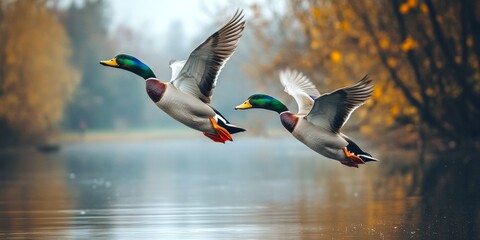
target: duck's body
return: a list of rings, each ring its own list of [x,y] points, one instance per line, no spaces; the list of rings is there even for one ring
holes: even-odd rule
[[[163,83],[155,79],[148,79],[146,84],[147,86],[147,92],[156,105],[171,117],[191,128],[204,132],[214,133],[214,131],[209,120],[210,117],[214,117],[216,115],[212,108],[199,99],[194,97],[179,90],[171,83]],[[160,99],[155,99],[158,93],[151,89],[153,85],[158,85],[162,84],[166,87]]]
[[[242,11],[237,11],[233,18],[223,27],[208,38],[193,51],[187,60],[171,62],[172,76],[170,82],[163,82],[156,78],[151,69],[139,60],[129,55],[121,54],[108,61],[102,61],[101,64],[108,66],[125,69],[143,77],[146,81],[146,90],[148,95],[155,104],[166,113],[173,118],[187,126],[204,133],[204,135],[217,142],[233,141],[231,134],[245,131],[245,129],[230,124],[220,113],[210,106],[211,98],[220,71],[230,56],[234,53],[239,39],[243,31],[244,24]]]
[[[151,78],[146,81],[147,94],[157,106],[171,117],[189,127],[202,132],[211,134],[215,134],[216,130],[212,126],[210,118],[214,118],[217,122],[222,120],[223,117],[214,110],[211,106],[206,104],[198,98],[197,98],[185,93],[178,89],[170,82],[166,83],[160,81],[156,79]]]
[[[369,84],[371,81],[366,78],[363,79],[356,84],[350,87],[341,89],[328,94],[320,95],[312,83],[299,72],[285,71],[281,73],[281,81],[285,88],[285,91],[294,97],[299,107],[299,112],[295,114],[289,111],[285,105],[276,99],[267,95],[261,94],[255,94],[250,97],[242,104],[235,108],[238,109],[261,108],[276,111],[279,115],[282,125],[297,139],[316,152],[331,159],[339,161],[343,164],[352,167],[358,167],[358,164],[377,160],[369,154],[360,149],[360,147],[344,134],[340,132],[341,128],[348,119],[352,111],[359,106],[367,99],[371,96],[373,89]]]
[[[333,133],[320,128],[314,125],[308,121],[303,117],[293,114],[289,112],[285,112],[280,115],[280,117],[282,124],[285,124],[285,118],[297,118],[298,120],[296,126],[291,133],[294,137],[316,152],[323,155],[329,158],[339,160],[346,160],[342,149],[349,144],[338,134]]]

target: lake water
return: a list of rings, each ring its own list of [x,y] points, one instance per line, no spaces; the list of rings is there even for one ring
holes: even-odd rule
[[[59,152],[46,154],[32,150],[4,152],[0,154],[0,239],[453,239],[478,239],[480,211],[476,202],[461,199],[456,192],[427,196],[410,192],[415,180],[410,171],[386,171],[387,160],[362,166],[358,169],[345,167],[337,162],[325,159],[291,138],[237,138],[234,143],[220,144],[211,142],[205,138],[171,139],[137,142],[95,143],[64,144]]]

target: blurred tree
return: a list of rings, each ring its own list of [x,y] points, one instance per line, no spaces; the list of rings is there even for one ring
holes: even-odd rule
[[[358,109],[355,118],[362,119],[356,122],[362,132],[379,141],[393,140],[396,145],[423,147],[426,139],[436,139],[445,146],[478,146],[480,107],[480,72],[479,68],[480,52],[480,8],[478,3],[472,0],[453,1],[433,0],[354,1],[344,0],[335,1],[327,0],[291,0],[284,9],[264,14],[257,5],[253,5],[255,20],[253,26],[256,30],[257,38],[264,48],[264,52],[273,55],[272,60],[260,66],[257,75],[277,79],[277,69],[286,67],[295,68],[305,72],[317,85],[322,92],[329,92],[335,88],[352,84],[368,72],[374,80],[376,87],[372,101],[367,102],[366,107]]]
[[[71,53],[69,39],[61,24],[46,6],[46,1],[1,1],[0,6],[0,126],[0,141],[4,142],[18,140],[30,141],[39,139],[54,129],[62,118],[65,104],[72,94],[79,81],[80,75],[69,62]]]
[[[113,40],[109,38],[107,31],[107,20],[105,16],[105,2],[101,0],[94,1],[86,1],[79,5],[73,4],[64,12],[58,12],[62,18],[72,42],[73,48],[72,62],[82,74],[81,83],[75,94],[74,99],[67,108],[67,116],[65,123],[67,128],[76,129],[82,124],[92,128],[100,128],[125,127],[132,123],[137,123],[141,121],[141,112],[143,107],[141,99],[137,97],[143,90],[139,90],[140,82],[131,81],[119,81],[119,78],[136,78],[121,71],[116,73],[100,65],[98,61],[110,58],[117,54],[118,43],[123,41],[122,36],[116,36]]]

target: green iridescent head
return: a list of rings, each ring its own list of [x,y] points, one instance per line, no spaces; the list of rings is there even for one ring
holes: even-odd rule
[[[109,60],[101,61],[100,60],[100,64],[111,67],[124,69],[125,70],[129,71],[138,75],[145,79],[151,78],[155,78],[156,77],[152,70],[145,64],[141,61],[134,57],[126,54],[120,54]]]
[[[235,107],[236,110],[243,110],[253,108],[261,108],[274,111],[278,113],[282,113],[283,112],[288,111],[288,108],[282,103],[278,100],[268,95],[262,94],[255,94],[251,96],[243,103]]]

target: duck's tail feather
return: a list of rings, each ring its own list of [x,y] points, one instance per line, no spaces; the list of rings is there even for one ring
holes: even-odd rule
[[[215,117],[217,124],[224,128],[231,134],[233,134],[246,131],[247,130],[240,127],[234,125],[230,123],[220,115],[216,115]]]
[[[357,156],[361,158],[364,162],[374,161],[378,161],[378,159],[374,158],[371,156],[366,155],[362,154],[358,154]],[[366,154],[368,154],[367,152]]]
[[[212,108],[216,114],[215,119],[218,125],[219,125],[224,128],[231,134],[233,134],[246,131],[246,129],[236,126],[230,123],[222,114],[212,107]]]
[[[364,151],[354,142],[345,135],[343,134],[341,134],[342,138],[346,140],[348,143],[348,145],[346,147],[349,152],[354,154],[361,158],[364,162],[375,161],[379,161],[370,154]]]

